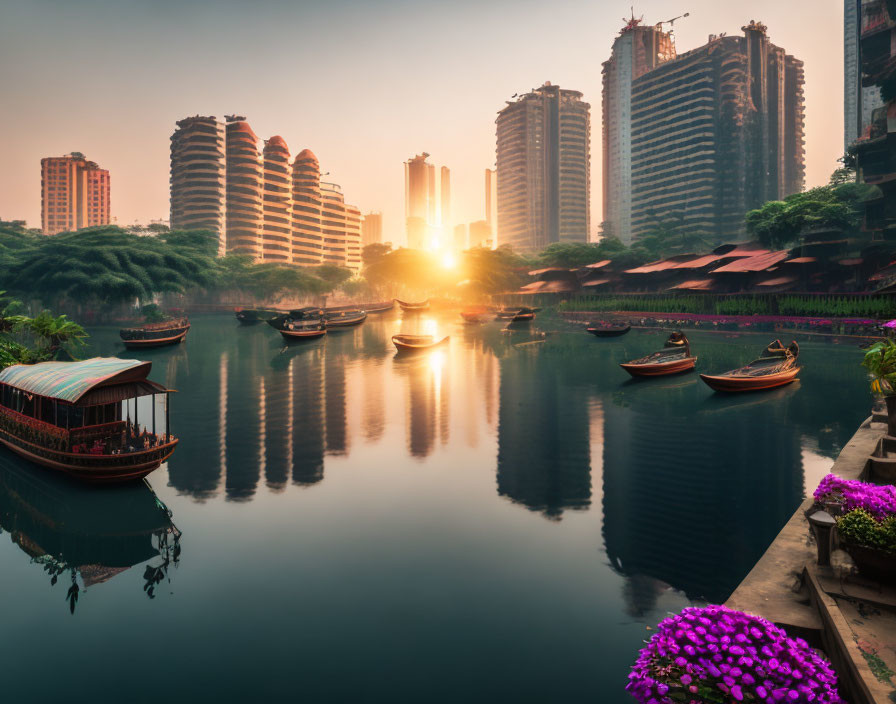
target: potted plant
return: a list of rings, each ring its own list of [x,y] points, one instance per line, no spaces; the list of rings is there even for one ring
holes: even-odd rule
[[[889,583],[896,582],[896,488],[892,485],[878,485],[856,480],[847,480],[829,473],[820,483],[813,496],[816,506],[822,507],[837,518],[837,537],[841,547],[849,553],[862,575]]]
[[[896,437],[896,342],[888,339],[876,343],[869,348],[864,357],[862,364],[870,373],[872,377],[871,386],[872,392],[883,395],[886,403],[888,416],[888,435]]]
[[[679,702],[724,704],[736,702],[816,702],[820,704],[846,704],[837,691],[837,676],[830,664],[800,638],[790,638],[783,629],[760,617],[711,604],[705,607],[691,607],[662,621],[653,637],[641,651],[630,675],[626,689],[640,704],[674,704]]]

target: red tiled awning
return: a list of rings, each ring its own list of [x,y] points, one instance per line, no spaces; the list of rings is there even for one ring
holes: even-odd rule
[[[692,259],[697,255],[691,254],[683,254],[646,264],[642,266],[631,269],[624,272],[626,274],[645,274],[666,271],[676,268],[678,264]]]
[[[770,252],[737,260],[728,264],[722,266],[712,271],[713,274],[722,273],[738,273],[761,272],[787,259],[790,254],[786,249],[774,252]]]

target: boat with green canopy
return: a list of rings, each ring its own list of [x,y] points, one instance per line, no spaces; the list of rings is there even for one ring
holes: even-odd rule
[[[109,483],[140,479],[156,469],[171,456],[178,441],[169,432],[168,394],[173,391],[148,379],[152,363],[136,360],[98,357],[81,361],[13,365],[0,371],[0,443],[27,459],[86,481]]]

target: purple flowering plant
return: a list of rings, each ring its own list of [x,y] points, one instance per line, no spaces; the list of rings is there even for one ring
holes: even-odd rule
[[[896,514],[896,488],[892,485],[878,485],[855,480],[848,480],[833,474],[829,474],[822,479],[813,495],[816,503],[820,505],[831,504],[836,504],[844,514],[857,509],[863,509],[873,516],[876,520],[883,520],[892,515]]]
[[[846,704],[837,691],[837,678],[832,666],[802,639],[788,637],[785,631],[763,618],[717,605],[689,607],[661,622],[652,638],[642,650],[631,672],[626,689],[640,704],[729,704],[733,702],[778,703],[815,702],[819,704]]]

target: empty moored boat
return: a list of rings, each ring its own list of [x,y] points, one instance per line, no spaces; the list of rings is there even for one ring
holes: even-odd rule
[[[433,335],[414,335],[400,334],[392,336],[392,342],[400,352],[415,352],[428,350],[438,346],[448,341],[448,336],[436,341]]]
[[[141,326],[121,329],[120,336],[127,348],[149,348],[177,344],[183,341],[190,328],[190,323],[186,316],[177,319],[145,324]]]
[[[282,311],[271,310],[267,309],[235,309],[235,315],[238,321],[244,325],[254,325],[268,320],[282,314]]]
[[[420,312],[427,311],[430,305],[428,299],[422,302],[415,303],[411,302],[406,302],[399,299],[395,299],[399,304],[403,312]]]
[[[324,316],[327,328],[344,328],[356,326],[361,324],[367,319],[367,312],[362,310],[340,310],[336,311],[325,311]]]
[[[75,362],[46,362],[30,365],[14,365],[0,371],[0,443],[31,461],[87,481],[111,483],[143,478],[171,456],[178,440],[169,434],[168,411],[168,388],[147,379],[152,362],[111,358],[93,358]],[[138,398],[152,396],[150,410],[138,415]],[[164,408],[156,410],[155,395],[165,398]]]
[[[702,380],[715,391],[728,392],[755,391],[775,388],[794,382],[801,368],[798,366],[799,346],[794,340],[786,349],[779,340],[774,340],[762,353],[759,358],[744,366],[719,375],[700,375]]]
[[[266,322],[280,333],[286,340],[310,340],[322,337],[327,333],[327,327],[323,310],[318,307],[306,307],[294,310],[278,316]]]
[[[597,337],[615,337],[623,335],[629,332],[632,327],[628,324],[615,324],[604,321],[599,321],[588,326],[587,332]]]
[[[691,356],[689,342],[686,336],[680,332],[673,332],[668,339],[663,349],[641,358],[619,365],[633,377],[647,377],[668,375],[693,370],[698,357]]]

